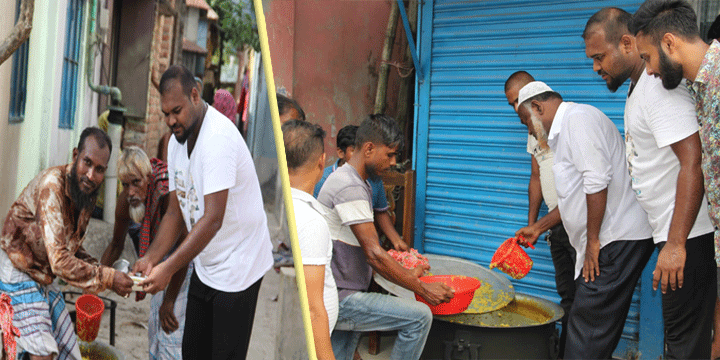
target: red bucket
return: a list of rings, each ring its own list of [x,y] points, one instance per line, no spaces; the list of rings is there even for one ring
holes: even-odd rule
[[[490,268],[498,267],[501,270],[515,279],[520,279],[527,275],[532,268],[533,262],[527,254],[518,244],[516,238],[509,238],[497,249],[491,260]]]
[[[81,341],[89,342],[94,341],[98,334],[101,319],[105,306],[103,301],[97,296],[90,294],[84,294],[78,298],[75,304],[77,320],[76,319],[77,334]]]
[[[472,277],[457,275],[435,275],[422,277],[418,278],[425,283],[441,282],[449,286],[455,290],[453,299],[447,303],[441,303],[435,306],[428,304],[420,295],[415,294],[416,300],[427,304],[430,308],[432,313],[436,315],[449,315],[461,313],[467,309],[473,299],[475,291],[481,286],[480,280]]]

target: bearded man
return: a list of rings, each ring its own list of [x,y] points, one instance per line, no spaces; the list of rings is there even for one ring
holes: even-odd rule
[[[147,250],[156,232],[161,219],[167,207],[168,182],[167,167],[165,163],[156,158],[149,159],[143,150],[135,146],[131,146],[124,149],[118,161],[118,177],[122,183],[123,189],[119,195],[115,215],[113,238],[103,254],[101,263],[109,266],[118,259],[122,252],[125,238],[133,222],[141,225],[137,238],[133,239],[134,246],[138,256],[142,257]]]
[[[568,331],[564,353],[566,359],[610,359],[620,339],[636,284],[654,249],[652,234],[647,215],[634,196],[625,158],[625,146],[617,128],[607,116],[593,106],[564,101],[561,95],[542,82],[534,81],[524,86],[518,93],[518,115],[539,143],[546,141],[554,155],[553,171],[560,215],[571,244],[576,251],[575,276],[575,293],[568,320]]]
[[[708,213],[716,229],[720,223],[720,125],[720,63],[720,41],[712,40],[709,45],[700,37],[695,10],[687,1],[677,0],[656,0],[644,2],[633,16],[632,23],[632,31],[635,35],[638,52],[645,62],[647,74],[661,78],[663,86],[667,89],[672,89],[682,86],[686,87],[694,101],[697,118],[700,128],[699,133],[702,149],[702,169]],[[715,327],[711,358],[720,357],[720,284],[718,284],[715,308]],[[714,252],[716,264],[716,280],[720,271],[720,231],[716,230],[714,236],[715,245]],[[700,279],[705,282],[712,282],[712,277]],[[688,80],[683,86],[683,78]]]
[[[111,142],[106,133],[97,128],[87,128],[81,134],[78,147],[73,150],[72,163],[47,169],[34,178],[11,207],[5,221],[0,240],[0,292],[8,294],[11,298],[14,311],[13,324],[22,332],[17,344],[30,355],[30,359],[81,359],[78,344],[62,293],[54,282],[56,276],[88,293],[97,293],[109,288],[123,297],[131,292],[133,282],[126,274],[100,264],[86,252],[82,246],[87,226],[93,210],[98,189],[104,178],[111,151]]]
[[[155,293],[164,289],[180,275],[185,276],[184,268],[192,261],[194,266],[189,285],[182,353],[183,359],[219,358],[226,359],[246,359],[259,291],[263,276],[272,265],[271,243],[258,180],[249,151],[237,129],[221,114],[202,100],[194,84],[192,73],[183,66],[175,65],[168,68],[160,80],[161,105],[167,124],[174,134],[168,145],[169,203],[156,237],[144,257],[135,263],[133,271],[142,273],[148,277],[141,284],[146,292]],[[164,258],[176,243],[177,249]],[[176,239],[187,231],[181,242]]]
[[[695,106],[687,88],[683,86],[672,90],[665,89],[660,79],[647,75],[645,63],[637,50],[635,37],[629,31],[633,16],[620,8],[604,8],[592,16],[588,21],[583,34],[587,56],[593,60],[593,70],[605,79],[609,91],[614,92],[629,79],[630,83],[624,115],[626,155],[632,188],[639,203],[647,213],[653,232],[653,240],[659,252],[653,275],[653,289],[661,288],[665,339],[665,356],[669,359],[691,359],[710,358],[713,313],[716,295],[716,264],[714,260],[713,237],[714,228],[709,217],[704,196],[703,177],[701,166],[702,150]]]
[[[109,266],[119,258],[124,247],[124,242],[130,228],[139,228],[136,236],[131,236],[137,256],[142,258],[155,237],[161,220],[167,209],[169,191],[167,165],[157,158],[149,158],[143,150],[135,146],[124,148],[118,163],[118,175],[123,187],[118,199],[115,215],[113,238],[103,254],[101,263]],[[186,277],[178,278],[178,283],[171,283],[167,290],[153,295],[149,317],[148,341],[150,359],[178,359],[182,357],[181,352],[188,284]],[[137,292],[136,296],[139,301],[145,297],[145,292]]]
[[[525,246],[536,243],[542,233],[547,232],[546,240],[550,248],[551,257],[554,265],[556,290],[561,299],[560,304],[564,311],[564,315],[561,320],[561,334],[559,340],[559,349],[558,358],[564,358],[564,352],[567,336],[567,324],[571,307],[574,300],[575,288],[574,278],[575,256],[575,251],[570,242],[566,231],[562,224],[560,213],[557,205],[558,201],[552,168],[554,161],[554,154],[547,144],[547,137],[541,137],[539,142],[529,131],[527,151],[531,155],[531,176],[528,188],[528,225],[516,231],[515,235],[520,237],[520,243]],[[518,113],[519,90],[529,83],[535,81],[532,75],[522,70],[514,73],[507,79],[504,89],[508,104]],[[539,212],[543,200],[548,208],[548,213],[538,219]]]

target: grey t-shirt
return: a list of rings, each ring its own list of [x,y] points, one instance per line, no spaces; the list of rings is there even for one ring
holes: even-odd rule
[[[339,300],[357,291],[367,291],[372,277],[372,270],[367,261],[361,246],[351,229],[350,225],[373,222],[372,199],[372,189],[368,182],[363,180],[353,166],[345,164],[332,173],[326,181],[318,195],[318,200],[326,209],[325,217],[329,226],[331,239],[333,240],[333,254],[331,266],[338,290]]]

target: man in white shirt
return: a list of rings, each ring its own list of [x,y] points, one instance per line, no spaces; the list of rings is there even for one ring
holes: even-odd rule
[[[569,318],[565,357],[572,359],[609,359],[620,339],[635,287],[642,271],[653,252],[652,232],[645,213],[638,203],[632,191],[625,161],[623,140],[611,120],[595,107],[563,101],[561,96],[544,83],[535,81],[520,89],[518,114],[539,142],[546,141],[555,154],[553,169],[561,217],[577,256],[575,269],[576,291]]]
[[[331,345],[330,334],[337,320],[338,310],[338,296],[336,284],[332,273],[331,264],[333,248],[329,228],[325,219],[325,209],[312,195],[315,185],[322,176],[325,162],[324,143],[325,132],[321,127],[304,121],[293,119],[284,123],[282,127],[289,178],[293,200],[295,219],[304,272],[316,353],[318,360],[335,359]]]
[[[557,207],[557,197],[552,169],[554,154],[545,141],[541,146],[532,134],[528,134],[528,143],[527,150],[531,157],[531,177],[528,187],[528,225],[516,231],[515,236],[522,236],[522,245],[535,244],[542,233],[549,232],[546,238],[549,245],[555,272],[556,290],[561,299],[560,304],[565,313],[561,321],[561,331],[558,358],[564,358],[564,351],[567,334],[567,323],[575,292],[574,272],[575,260],[575,251],[569,241],[568,235],[562,224],[559,211]],[[504,88],[508,103],[517,112],[519,90],[526,85],[535,80],[530,74],[524,71],[517,71],[508,78]],[[544,199],[549,211],[546,215],[538,219],[539,210]]]
[[[174,135],[168,144],[169,205],[160,225],[157,237],[144,257],[135,264],[133,272],[141,271],[148,278],[141,283],[147,292],[153,293],[165,289],[171,277],[175,278],[189,262],[193,261],[194,269],[189,285],[182,353],[184,359],[218,358],[229,359],[245,359],[250,338],[258,293],[263,276],[272,266],[271,244],[258,180],[249,151],[238,131],[228,119],[200,98],[191,72],[183,66],[173,65],[162,75],[160,83],[161,105],[167,123]],[[189,233],[172,254],[162,260],[174,244],[184,225]]]
[[[633,16],[620,8],[605,8],[593,15],[588,21],[583,34],[587,56],[593,60],[593,69],[605,79],[609,90],[614,92],[629,78],[631,82],[624,113],[626,154],[633,189],[638,201],[647,213],[653,232],[653,239],[660,251],[653,275],[654,290],[661,284],[667,358],[686,359],[710,358],[716,280],[716,265],[714,259],[714,232],[705,203],[701,157],[702,151],[695,107],[686,86],[668,90],[664,88],[660,79],[648,75],[645,71],[645,64],[636,48],[635,39],[629,30]]]

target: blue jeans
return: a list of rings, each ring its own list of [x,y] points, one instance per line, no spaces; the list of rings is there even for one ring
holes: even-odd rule
[[[331,337],[332,346],[335,357],[339,360],[351,360],[360,338],[361,332],[398,330],[398,335],[391,354],[391,360],[419,360],[429,333],[432,321],[432,314],[428,306],[420,302],[377,293],[356,292],[341,300],[339,304],[339,310],[337,323]]]

